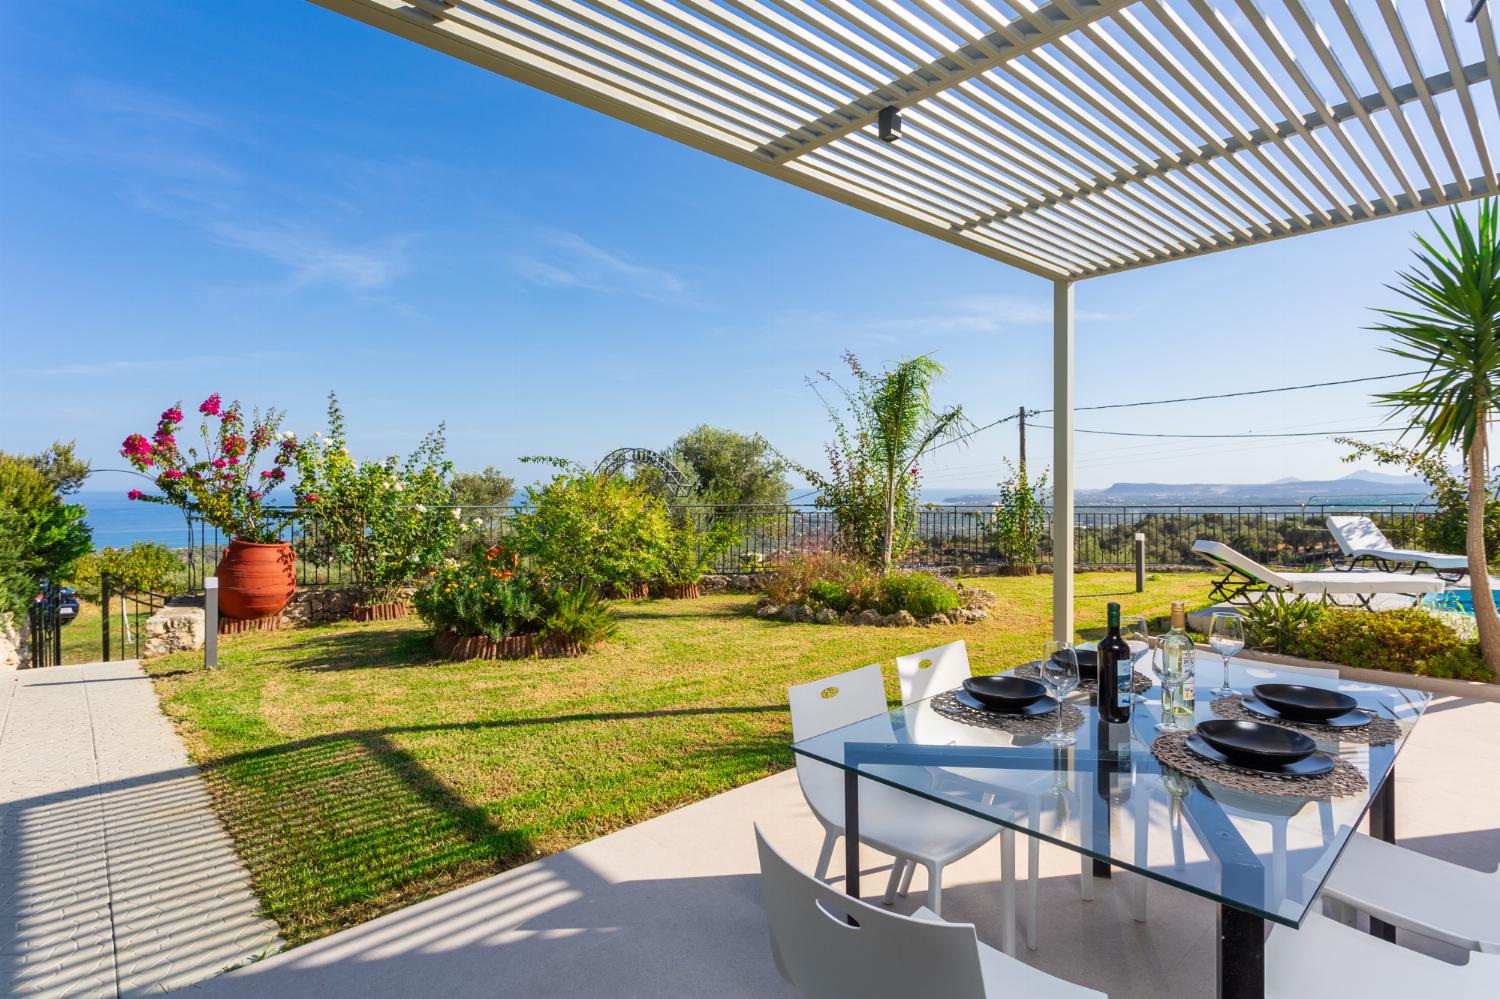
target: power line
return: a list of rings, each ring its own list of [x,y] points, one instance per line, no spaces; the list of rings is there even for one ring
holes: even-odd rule
[[[1254,390],[1211,394],[1199,396],[1080,407],[1075,407],[1074,412],[1127,408],[1200,401],[1211,401],[1361,383],[1418,375],[1425,372],[1407,372],[1378,376],[1371,376]],[[973,429],[959,436],[943,442],[929,449],[929,453],[947,445],[959,443],[982,432],[1018,419],[1022,414],[1018,412]],[[1023,412],[1028,416],[1052,413],[1053,409],[1027,409]],[[1132,436],[1152,436],[1144,433]],[[1161,436],[1187,436],[1183,435],[1156,435]],[[1049,428],[1033,425],[1045,429]]]
[[[1402,428],[1380,428],[1364,430],[1318,431],[1287,433],[1257,433],[1251,432],[1235,434],[1183,434],[1149,433],[1092,430],[1075,428],[1074,432],[1080,434],[1152,438],[1191,439],[1259,439],[1346,436],[1397,432]],[[1033,424],[1041,429],[1054,429],[1049,426]]]
[[[1425,372],[1409,372],[1380,376],[1374,376],[1247,391],[1220,393],[1202,396],[1091,406],[1075,407],[1074,411],[1085,411],[1127,408],[1174,403],[1215,400],[1277,393],[1368,382],[1419,375]],[[1045,413],[1054,412],[1049,409],[1034,412]]]

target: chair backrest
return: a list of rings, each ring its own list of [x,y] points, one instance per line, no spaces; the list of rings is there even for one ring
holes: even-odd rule
[[[881,665],[876,663],[834,676],[787,688],[794,740],[803,740],[860,720],[887,713],[887,705]],[[799,782],[810,807],[821,819],[843,827],[843,772],[830,765],[794,753]]]
[[[897,670],[903,704],[909,704],[959,686],[971,673],[965,642],[961,639],[941,646],[896,658]]]
[[[771,946],[779,972],[808,999],[908,999],[912,996],[941,994],[952,999],[984,999],[985,993],[975,926],[903,916],[851,897],[793,866],[768,843],[758,824],[755,829],[760,860],[763,903],[768,918]]]
[[[1374,550],[1379,551],[1390,551],[1394,548],[1381,530],[1370,518],[1362,516],[1343,516],[1331,515],[1326,518],[1326,524],[1345,556],[1351,556],[1360,551]]]
[[[1226,570],[1243,576],[1254,582],[1263,583],[1275,588],[1286,590],[1291,588],[1291,583],[1287,578],[1258,563],[1227,545],[1220,542],[1200,539],[1193,542],[1193,551],[1205,560]]]

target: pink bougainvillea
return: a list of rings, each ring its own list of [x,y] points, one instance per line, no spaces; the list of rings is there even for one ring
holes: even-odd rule
[[[279,410],[256,411],[248,421],[239,402],[225,403],[219,393],[212,393],[197,407],[202,416],[219,418],[214,426],[206,419],[202,425],[203,447],[183,447],[178,438],[184,414],[180,402],[163,409],[151,437],[134,432],[123,441],[120,452],[139,471],[152,475],[162,496],[153,496],[131,489],[130,499],[176,504],[234,538],[268,543],[278,539],[281,526],[293,513],[264,506],[269,491],[285,480],[284,467],[293,463],[299,451],[295,436],[278,433],[283,417]],[[256,467],[263,450],[276,467],[260,471]]]

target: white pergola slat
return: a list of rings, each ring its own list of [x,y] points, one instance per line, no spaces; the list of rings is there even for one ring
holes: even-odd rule
[[[1437,206],[1494,193],[1500,180],[1485,133],[1500,124],[1500,62],[1489,12],[1466,24],[1466,0],[1052,0],[705,0],[313,0],[351,17],[1046,278],[1076,280]],[[889,145],[875,139],[876,119],[885,106],[901,109],[906,137]]]
[[[1461,202],[1498,192],[1500,175],[1486,136],[1500,129],[1500,52],[1487,8],[1468,23],[1470,0],[959,0],[311,0],[382,30],[1055,282],[1054,633],[1071,638],[1073,285],[1078,280]],[[880,142],[877,121],[884,108],[898,108],[905,125],[899,142]]]

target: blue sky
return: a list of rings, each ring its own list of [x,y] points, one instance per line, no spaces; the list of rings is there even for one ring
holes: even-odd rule
[[[291,429],[318,429],[329,388],[344,401],[356,447],[370,456],[408,450],[428,427],[444,420],[460,467],[495,465],[528,479],[520,455],[544,453],[591,461],[617,445],[662,446],[699,421],[761,433],[798,460],[818,461],[826,422],[804,379],[852,350],[871,363],[932,351],[951,370],[940,393],[985,423],[1020,406],[1050,406],[1050,287],[1043,281],[531,90],[297,0],[200,4],[72,2],[41,19],[10,14],[0,47],[0,332],[6,391],[0,395],[0,448],[22,451],[70,437],[101,467],[122,466],[117,443],[179,397],[191,406],[210,392],[287,410]],[[1411,216],[1081,283],[1078,289],[1078,404],[1202,394],[1224,386],[1256,388],[1404,370],[1363,327],[1426,220]],[[1127,481],[1248,481],[1347,474],[1331,442],[1135,442],[1083,436],[1077,445],[1081,486]],[[1078,427],[1179,433],[1345,429],[1377,426],[1366,385],[1242,401],[1078,415]],[[926,472],[931,488],[988,488],[1017,444],[1009,426],[934,458]],[[1049,452],[1041,431],[1031,454]]]

